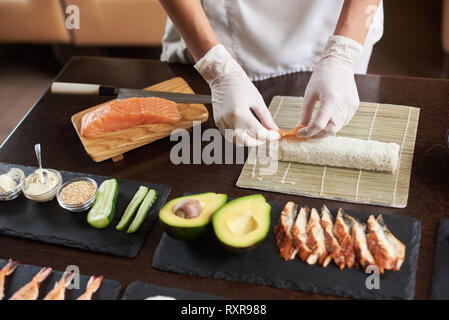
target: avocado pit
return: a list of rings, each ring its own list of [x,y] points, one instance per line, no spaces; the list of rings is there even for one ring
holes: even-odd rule
[[[175,206],[173,210],[175,215],[181,218],[188,219],[193,219],[197,217],[201,214],[202,210],[202,206],[200,201],[196,199],[186,199],[181,201]]]
[[[247,213],[246,213],[234,216],[228,218],[227,222],[227,226],[230,232],[236,236],[244,236],[248,234],[257,229],[258,224],[256,220],[249,212]]]
[[[256,194],[235,199],[222,206],[213,216],[213,226],[215,235],[222,245],[229,251],[241,253],[246,252],[255,248],[264,240],[268,233],[270,226],[270,217],[271,207],[266,201],[264,197],[260,194]]]

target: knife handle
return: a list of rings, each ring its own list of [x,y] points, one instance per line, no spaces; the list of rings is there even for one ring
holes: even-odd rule
[[[51,92],[55,94],[64,94],[87,95],[112,96],[117,95],[117,88],[115,87],[106,86],[95,84],[72,83],[62,82],[54,82],[51,87]]]

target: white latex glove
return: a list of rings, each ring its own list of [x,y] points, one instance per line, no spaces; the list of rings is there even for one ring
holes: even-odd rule
[[[278,129],[262,97],[245,72],[237,62],[232,57],[222,44],[218,44],[209,50],[194,66],[202,76],[208,83],[211,89],[212,98],[213,114],[215,122],[220,131],[225,135],[224,129],[233,129],[234,138],[237,145],[254,146],[262,144],[269,140],[274,140],[279,138]],[[252,114],[251,110],[255,112],[260,121]]]
[[[297,131],[297,136],[304,138],[313,137],[320,138],[330,135],[334,135],[345,125],[351,120],[360,102],[354,76],[354,71],[363,55],[363,46],[359,43],[351,39],[341,36],[331,36],[306,88],[303,108],[301,111],[298,125],[303,124],[308,126]],[[313,109],[317,101],[320,101],[320,106],[313,120],[311,121]]]

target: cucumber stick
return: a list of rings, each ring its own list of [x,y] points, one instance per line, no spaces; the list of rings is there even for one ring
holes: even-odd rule
[[[133,233],[137,231],[143,223],[150,209],[155,201],[157,197],[157,193],[156,190],[152,189],[147,193],[135,217],[127,231],[127,233]]]
[[[100,229],[105,228],[109,225],[113,218],[115,213],[115,206],[117,198],[118,190],[118,183],[116,179],[111,179],[109,180],[105,180],[100,186],[98,190],[98,194],[96,200],[94,204],[90,210],[87,216],[87,221],[92,227]]]
[[[116,227],[117,230],[121,231],[125,229],[129,224],[134,216],[135,213],[141,204],[144,200],[149,190],[148,188],[144,186],[140,186],[140,187],[128,205],[119,223]]]

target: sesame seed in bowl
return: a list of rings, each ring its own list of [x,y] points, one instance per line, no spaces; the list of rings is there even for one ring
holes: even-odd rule
[[[73,179],[65,183],[61,188],[57,195],[57,200],[61,207],[70,211],[75,212],[79,212],[88,210],[92,205],[95,201],[98,187],[96,182],[92,179],[83,177]]]

